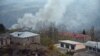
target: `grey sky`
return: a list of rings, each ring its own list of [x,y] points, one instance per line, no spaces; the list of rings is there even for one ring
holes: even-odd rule
[[[71,30],[74,29],[80,28],[81,29],[92,26],[93,25],[97,26],[95,27],[100,27],[100,23],[99,25],[100,19],[100,5],[99,7],[100,3],[100,0],[73,0],[74,2],[70,4],[70,5],[66,7],[66,11],[65,12],[67,13],[65,13],[63,18],[61,18],[60,21],[68,26]],[[0,0],[0,22],[6,24],[4,25],[8,28],[12,26],[13,24],[17,23],[17,20],[22,17],[24,17],[22,16],[26,13],[32,13],[34,16],[39,10],[39,9],[43,8],[47,2],[49,0]],[[57,21],[59,21],[58,19],[54,19]],[[70,0],[66,1],[68,2]]]

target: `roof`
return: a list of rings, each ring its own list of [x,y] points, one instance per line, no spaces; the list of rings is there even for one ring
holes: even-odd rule
[[[28,37],[35,36],[39,35],[31,32],[14,32],[9,34],[15,37],[25,38]]]
[[[76,45],[81,44],[82,44],[82,43],[74,41],[68,40],[60,40],[60,42],[72,44]]]
[[[90,46],[91,47],[100,49],[100,42],[90,41],[89,41],[85,43],[86,46]]]
[[[73,38],[77,38],[82,40],[86,38],[90,38],[90,36],[89,35],[79,34],[67,32],[63,32],[61,33],[60,34],[60,35],[69,36]]]

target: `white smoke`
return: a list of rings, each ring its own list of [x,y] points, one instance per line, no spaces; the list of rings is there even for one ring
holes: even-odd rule
[[[48,3],[43,7],[45,8],[41,8],[34,16],[32,13],[28,13],[24,14],[24,16],[22,18],[18,19],[18,20],[17,24],[15,24],[11,27],[12,29],[23,28],[29,28],[34,29],[37,23],[40,22],[49,22],[47,21],[55,22],[57,24],[61,23],[66,25],[68,27],[66,28],[71,30],[75,29],[86,28],[89,26],[89,28],[91,24],[92,26],[93,21],[95,21],[97,17],[98,13],[99,15],[98,11],[99,3],[100,0],[48,0]]]
[[[69,30],[79,30],[82,29],[80,30],[90,28],[91,26],[95,26],[96,25],[92,25],[96,23],[93,21],[97,20],[98,15],[97,17],[98,14],[98,10],[99,0],[76,0],[76,2],[75,0],[73,4],[72,4],[68,7],[67,8],[69,9],[66,10],[66,14],[64,18],[68,18],[67,19],[63,19],[62,23],[63,22],[66,22],[67,27],[68,25]],[[68,21],[67,22],[67,20],[68,20]]]
[[[48,0],[48,3],[43,7],[45,8],[40,9],[39,12],[36,13],[36,15],[33,15],[30,13],[23,14],[25,15],[21,18],[19,19],[18,20],[17,24],[15,24],[11,27],[12,29],[23,28],[30,28],[34,29],[37,23],[41,21],[51,21],[57,23],[61,21],[59,20],[63,17],[64,13],[65,15],[66,7],[73,2],[73,0]]]
[[[25,15],[21,18],[19,18],[17,24],[14,24],[12,27],[12,29],[16,29],[25,28],[33,28],[35,23],[36,23],[36,19],[35,18],[31,13],[26,13],[28,14],[23,14]]]

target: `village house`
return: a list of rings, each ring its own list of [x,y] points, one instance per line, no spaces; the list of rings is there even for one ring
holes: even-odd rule
[[[0,34],[0,56],[4,56],[6,54],[8,56],[47,56],[48,50],[48,49],[40,44],[40,38],[39,34],[37,34],[30,32],[12,32],[14,33],[9,33],[5,34],[7,33],[3,34]]]
[[[20,44],[26,46],[24,45],[29,45],[33,43],[38,43],[39,45],[40,41],[40,37],[39,34],[37,34],[30,32],[12,32],[14,33],[10,33],[11,41],[12,43],[16,44]]]
[[[91,52],[95,52],[100,53],[100,42],[90,41],[89,41],[85,43],[86,47],[87,50]]]
[[[85,45],[82,43],[74,41],[68,40],[61,40],[60,39],[59,44],[55,44],[55,45],[59,50],[61,53],[74,52],[81,51],[79,50],[84,50],[85,49]]]
[[[67,32],[58,33],[62,36],[64,36],[64,39],[68,38],[72,40],[80,42],[84,42],[91,41],[91,36],[87,35],[74,33]]]
[[[72,56],[100,56],[100,42],[91,41],[87,41],[87,42],[83,44],[86,46],[86,50],[81,52],[76,53]]]
[[[14,33],[9,33],[1,34],[0,37],[0,47],[7,46],[7,45],[16,44],[14,45],[19,44],[25,46],[25,45],[29,45],[33,43],[41,44],[40,43],[40,38],[39,34],[37,34],[30,32],[12,32]]]
[[[4,33],[6,34],[0,34],[0,48],[3,47],[8,46],[6,45],[10,45],[11,39],[8,34],[9,33]]]

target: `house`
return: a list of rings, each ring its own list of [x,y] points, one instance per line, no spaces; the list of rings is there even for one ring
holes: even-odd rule
[[[91,41],[87,41],[85,44],[86,46],[86,50],[82,52],[78,52],[73,55],[74,56],[100,56],[100,42]]]
[[[58,42],[60,43],[55,45],[59,50],[61,53],[74,52],[85,49],[85,45],[82,43],[74,41],[68,40],[61,40]]]
[[[6,45],[10,45],[11,40],[8,34],[6,33],[4,34],[0,34],[0,48],[3,47],[8,46]]]
[[[0,56],[5,56],[5,54],[9,56],[48,56],[49,55],[48,48],[46,48],[46,47],[41,45],[40,42],[40,38],[39,34],[37,34],[30,32],[12,32],[14,33],[10,33],[6,34],[6,33],[4,34],[0,34]]]
[[[90,41],[88,41],[84,44],[86,45],[86,49],[89,51],[100,53],[100,42]]]
[[[76,41],[82,42],[86,42],[91,40],[91,36],[87,35],[74,33],[66,32],[62,32],[58,34],[61,36],[64,36],[65,38],[65,39],[69,37],[73,40]]]
[[[11,43],[24,45],[29,45],[33,43],[40,43],[40,38],[39,34],[37,34],[30,32],[12,32],[14,33],[10,33],[11,41]]]

